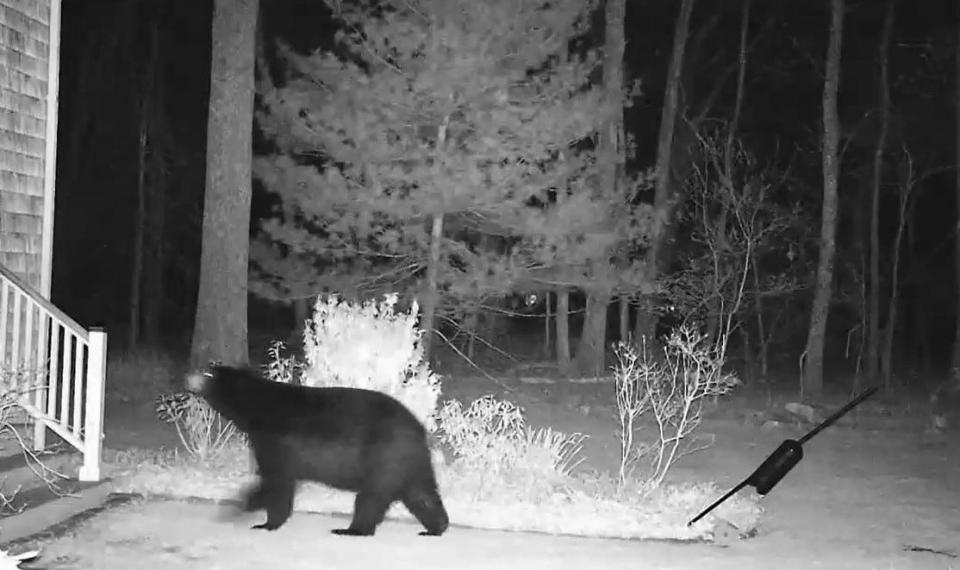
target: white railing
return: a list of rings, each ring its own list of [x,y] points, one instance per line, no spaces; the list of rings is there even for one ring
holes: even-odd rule
[[[4,384],[22,390],[21,405],[34,420],[33,448],[37,450],[45,448],[47,427],[83,454],[83,462],[77,477],[82,481],[100,481],[101,465],[107,334],[99,329],[86,330],[5,267],[0,264],[0,370]]]

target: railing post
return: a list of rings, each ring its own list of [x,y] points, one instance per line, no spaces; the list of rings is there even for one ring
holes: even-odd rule
[[[106,366],[107,334],[100,328],[90,328],[89,333],[88,356],[86,378],[85,418],[83,440],[83,464],[79,471],[78,477],[80,481],[91,482],[99,481],[101,477],[101,467]]]
[[[49,326],[52,322],[52,318],[41,311],[39,316],[37,356],[36,363],[38,379],[35,396],[35,406],[44,414],[48,413],[48,388],[51,374],[57,373],[51,370],[47,352],[48,348],[48,328],[53,329]],[[33,450],[38,451],[45,449],[46,445],[46,424],[38,418],[34,418]]]

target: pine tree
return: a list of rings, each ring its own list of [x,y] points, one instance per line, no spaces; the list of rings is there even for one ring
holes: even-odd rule
[[[255,161],[255,173],[281,201],[275,216],[265,222],[251,255],[258,271],[255,292],[271,298],[297,298],[327,290],[363,297],[395,289],[420,296],[425,328],[430,329],[432,308],[445,317],[452,307],[490,295],[503,295],[531,281],[548,282],[562,273],[578,286],[593,275],[590,264],[609,265],[609,251],[622,237],[621,224],[611,224],[611,216],[623,210],[596,188],[591,141],[608,114],[603,98],[589,80],[599,61],[590,51],[574,56],[569,47],[585,31],[593,5],[579,0],[540,2],[444,0],[338,4],[334,13],[343,25],[335,49],[302,56],[281,48],[289,73],[285,84],[265,96],[266,111],[257,119],[278,150]],[[553,198],[565,194],[561,207]]]

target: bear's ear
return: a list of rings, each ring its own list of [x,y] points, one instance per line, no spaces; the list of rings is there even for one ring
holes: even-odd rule
[[[212,378],[211,374],[207,372],[191,372],[186,376],[185,383],[185,387],[187,391],[195,393],[203,393],[206,389]]]

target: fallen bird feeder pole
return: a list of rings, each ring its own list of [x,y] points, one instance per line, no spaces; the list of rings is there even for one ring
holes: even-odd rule
[[[841,408],[798,440],[787,439],[749,476],[689,522],[687,526],[691,526],[743,488],[749,485],[755,487],[757,492],[761,495],[767,494],[803,457],[802,445],[876,392],[878,387],[871,387]]]

